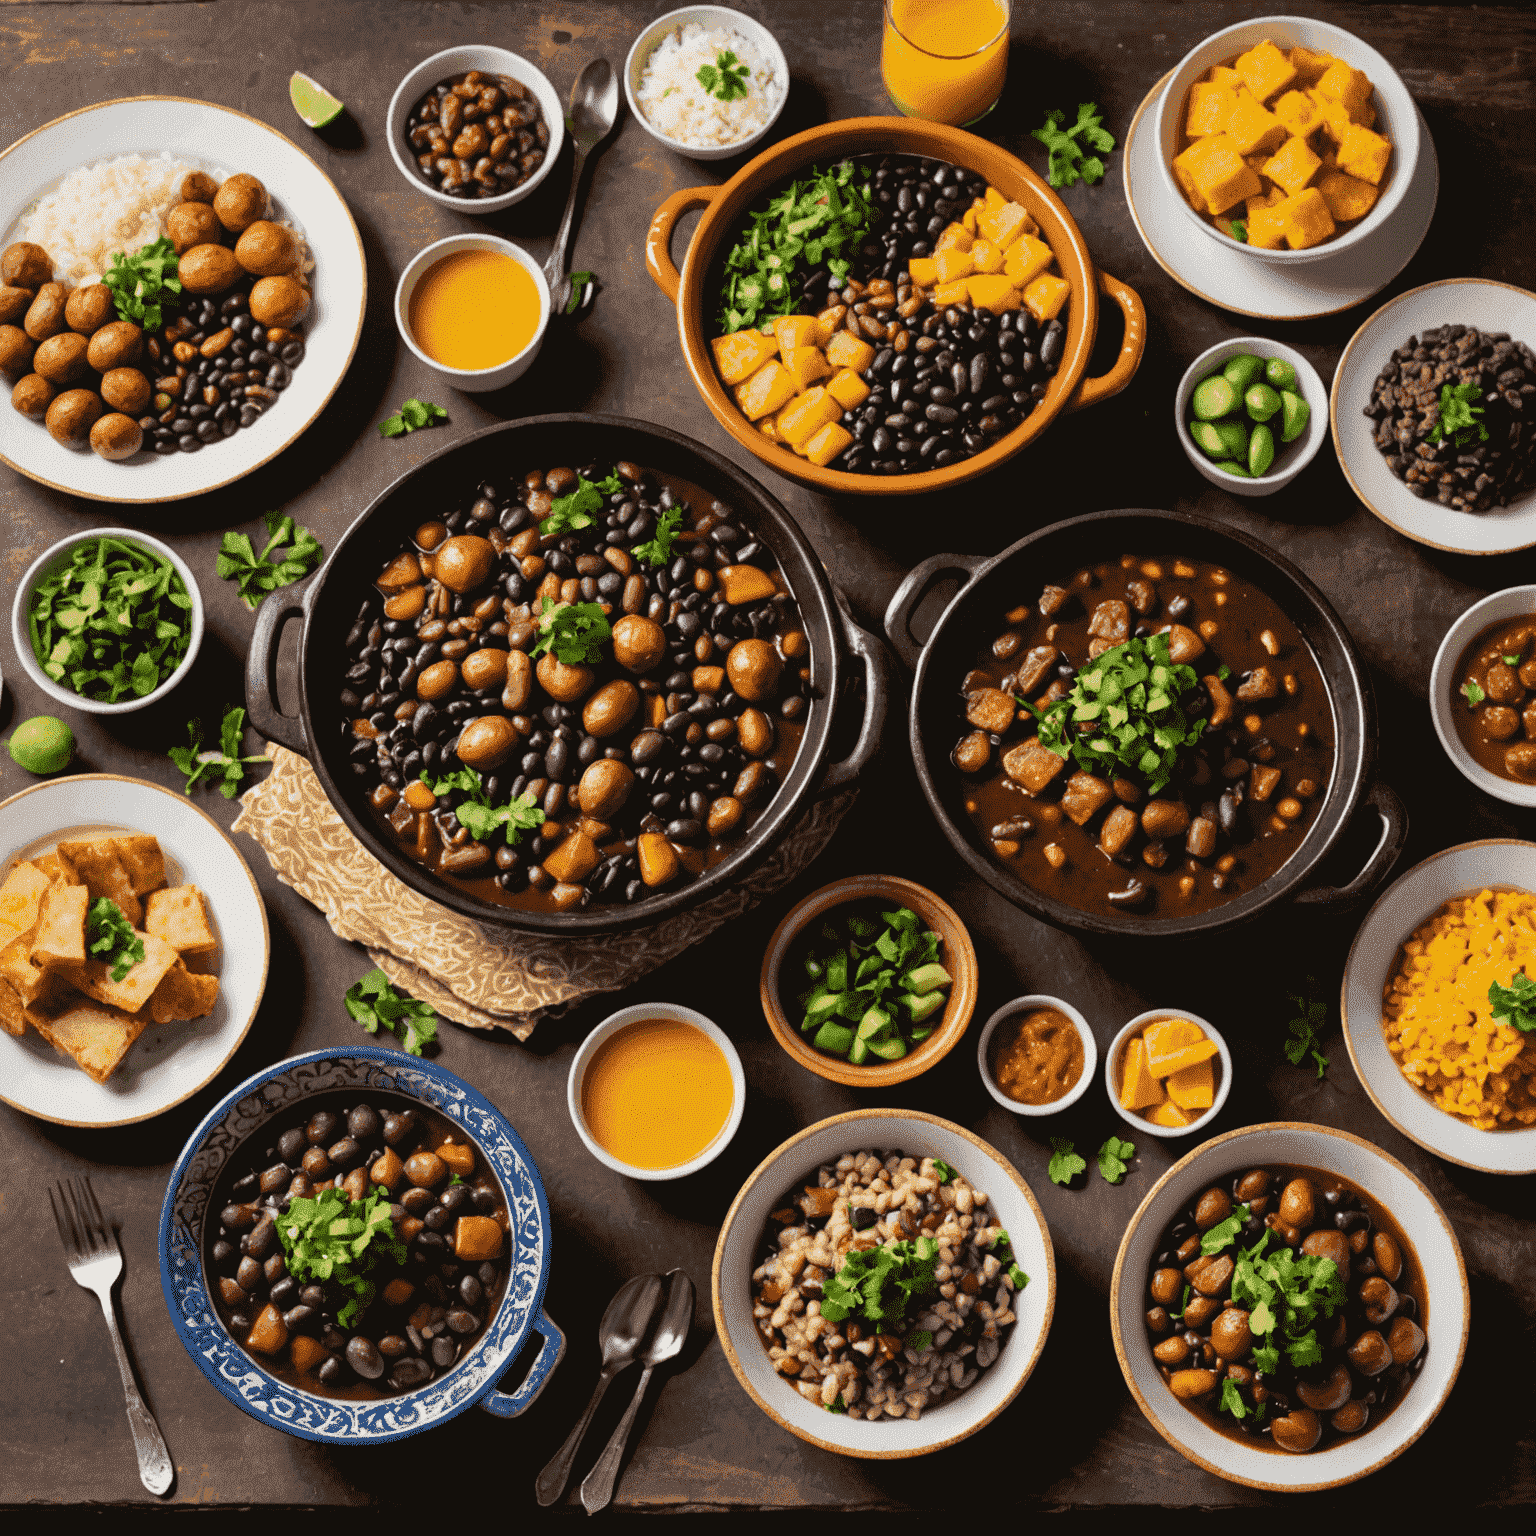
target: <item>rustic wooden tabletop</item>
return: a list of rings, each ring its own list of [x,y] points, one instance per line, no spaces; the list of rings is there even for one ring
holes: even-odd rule
[[[496,1468],[503,1509],[531,1514],[533,1476],[567,1432],[595,1380],[601,1306],[628,1274],[683,1265],[700,1287],[698,1329],[646,1414],[617,1499],[628,1510],[937,1509],[954,1505],[1031,1510],[1127,1505],[1250,1506],[1276,1501],[1198,1471],[1159,1439],[1126,1392],[1111,1346],[1105,1298],[1124,1222],[1181,1148],[1145,1140],[1124,1184],[1051,1185],[1045,1138],[986,1098],[967,1048],[919,1080],[879,1097],[838,1089],[791,1064],[768,1035],[751,985],[767,935],[792,900],[839,874],[882,867],[946,895],[971,928],[983,966],[978,1019],[1020,992],[1059,992],[1083,1009],[1103,1046],[1128,1016],[1173,1001],[1220,1021],[1236,1056],[1235,1086],[1216,1130],[1277,1118],[1316,1121],[1365,1135],[1424,1179],[1455,1224],[1472,1278],[1473,1320],[1465,1366],[1447,1407],[1413,1452],[1413,1465],[1459,1471],[1468,1506],[1536,1501],[1536,1400],[1514,1387],[1536,1368],[1536,1229],[1528,1187],[1448,1165],[1406,1141],[1372,1109],[1350,1067],[1337,1025],[1337,984],[1352,925],[1289,911],[1202,950],[1085,941],[1029,920],[963,869],[925,813],[897,720],[831,847],[791,889],[646,980],[627,1001],[668,998],[703,1009],[739,1043],[750,1099],[736,1142],[707,1172],[677,1185],[626,1183],[584,1152],[564,1110],[564,1080],[577,1042],[611,1007],[601,999],[538,1029],[527,1046],[445,1026],[440,1060],[507,1110],[539,1164],[555,1215],[554,1273],[546,1304],[571,1340],[565,1362],[534,1410],[513,1424],[472,1413],[401,1448],[336,1451],[259,1427],[211,1389],[172,1332],[156,1274],[156,1219],[170,1165],[197,1119],[241,1077],[287,1054],[358,1040],[340,997],[368,965],[244,843],[270,911],[274,965],[260,1017],[234,1062],[209,1089],[161,1118],[117,1132],[64,1130],[0,1107],[0,1506],[143,1502],[112,1360],[94,1302],[70,1282],[47,1215],[46,1184],[87,1171],[121,1230],[127,1263],[121,1310],[142,1383],[179,1469],[172,1499],[223,1506],[359,1506],[440,1497],[476,1468]],[[767,478],[710,418],[681,367],[673,311],[645,274],[641,250],[652,210],[676,188],[728,178],[739,162],[702,165],[669,154],[627,117],[594,163],[571,261],[602,281],[593,314],[553,338],[528,378],[497,397],[450,396],[446,427],[384,442],[372,427],[410,394],[443,400],[443,387],[398,343],[389,308],[396,278],[413,251],[474,221],[438,208],[401,179],[381,135],[394,85],[423,56],[456,42],[495,41],[538,61],[562,94],[591,57],[621,63],[639,26],[664,7],[623,1],[410,4],[394,0],[214,0],[214,4],[0,4],[0,143],[93,101],[153,93],[199,96],[254,114],[304,145],[348,198],[370,267],[367,322],[351,371],[328,408],[293,449],[238,484],[193,502],[138,510],[128,520],[172,541],[201,575],[209,629],[196,674],[167,705],[108,724],[76,715],[81,770],[119,770],[180,787],[166,753],[191,711],[238,698],[253,618],[212,570],[220,533],[283,506],[330,545],[382,487],[447,439],[495,420],[548,410],[595,409],[675,426]],[[1096,259],[1146,300],[1151,338],[1135,384],[1108,405],[1056,422],[1045,441],[991,477],[937,501],[828,500],[773,481],[870,629],[906,568],[937,550],[991,553],[1037,525],[1080,511],[1135,506],[1197,510],[1255,534],[1303,568],[1335,604],[1369,662],[1381,715],[1380,772],[1408,804],[1413,827],[1401,867],[1469,837],[1528,834],[1528,818],[1469,789],[1435,744],[1425,699],[1431,658],[1449,622],[1486,591],[1536,578],[1536,555],[1466,559],[1411,544],[1376,520],[1352,495],[1328,446],[1289,491],[1262,502],[1239,501],[1196,477],[1169,430],[1169,393],[1192,357],[1219,339],[1260,331],[1300,347],[1327,380],[1354,329],[1387,297],[1441,276],[1478,275],[1535,288],[1536,15],[1529,8],[1319,3],[1307,8],[1366,37],[1401,71],[1433,134],[1441,171],[1439,206],[1424,246],[1386,291],[1342,315],[1293,325],[1248,321],[1202,302],[1167,277],[1136,235],[1114,156],[1105,183],[1064,193]],[[743,1176],[789,1132],[829,1113],[876,1102],[927,1109],[967,1124],[1017,1164],[1050,1220],[1061,1284],[1055,1324],[1037,1371],[1014,1405],[971,1443],[919,1462],[861,1463],[809,1448],[766,1419],[738,1387],[712,1334],[707,1276],[717,1227]],[[1069,1],[1015,8],[1008,94],[984,130],[1044,172],[1044,150],[1027,135],[1048,108],[1094,99],[1121,140],[1145,95],[1194,43],[1253,6]],[[878,74],[879,0],[742,0],[783,42],[794,80],[779,135],[832,118],[890,111]],[[116,514],[0,472],[0,570],[7,591],[43,546]],[[1329,1001],[1326,1079],[1288,1065],[1280,1047],[1294,992]],[[537,195],[487,223],[544,255],[568,186],[569,152]],[[1330,1509],[1412,1516],[1425,1481],[1398,1467],[1327,1497]],[[286,99],[290,70],[308,71],[349,103],[344,119],[320,135],[301,126]],[[0,730],[49,707],[24,679],[6,636]],[[1093,1092],[1049,1130],[1095,1146],[1117,1124]],[[0,797],[32,781],[0,755]],[[201,802],[227,826],[237,807],[211,796]],[[1112,356],[1118,324],[1107,320],[1099,351]]]

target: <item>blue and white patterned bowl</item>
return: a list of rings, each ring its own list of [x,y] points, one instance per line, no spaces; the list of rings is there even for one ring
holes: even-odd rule
[[[541,1307],[551,1265],[552,1229],[547,1199],[536,1166],[511,1125],[491,1103],[461,1079],[434,1063],[380,1048],[358,1047],[339,1053],[322,1051],[287,1059],[247,1079],[220,1102],[191,1135],[172,1172],[159,1224],[161,1281],[170,1316],[188,1352],[218,1390],[253,1417],[296,1436],[325,1442],[379,1444],[408,1437],[446,1421],[475,1403],[500,1417],[516,1417],[532,1404],[563,1357],[566,1338]],[[467,1133],[499,1180],[511,1219],[509,1278],[501,1305],[471,1352],[445,1375],[414,1391],[372,1402],[338,1400],[294,1389],[278,1380],[230,1336],[211,1302],[203,1260],[203,1231],[209,1203],[223,1167],[244,1141],[300,1101],[323,1092],[361,1089],[394,1092],[420,1101]],[[531,1331],[544,1339],[527,1377],[512,1394],[498,1391],[496,1383],[516,1359]]]

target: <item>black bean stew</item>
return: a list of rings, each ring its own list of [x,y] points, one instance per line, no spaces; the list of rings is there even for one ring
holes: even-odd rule
[[[1208,1188],[1163,1232],[1149,1275],[1146,1327],[1160,1372],[1176,1397],[1214,1429],[1264,1447],[1300,1453],[1326,1447],[1382,1421],[1403,1398],[1426,1359],[1427,1295],[1422,1271],[1411,1243],[1379,1202],[1336,1174],[1307,1168],[1257,1167]]]
[[[415,1100],[371,1090],[365,1097],[323,1094],[266,1127],[231,1159],[214,1191],[205,1239],[206,1266],[216,1310],[233,1337],[271,1373],[292,1387],[330,1397],[374,1399],[420,1387],[465,1357],[494,1314],[506,1283],[508,1215],[499,1185],[463,1132]],[[359,1203],[384,1190],[392,1235],[404,1245],[405,1263],[381,1260],[368,1276],[377,1292],[359,1319],[340,1320],[352,1294],[340,1284],[290,1273],[280,1229],[294,1199],[312,1199],[332,1186]]]
[[[1126,556],[1047,585],[1036,603],[1012,608],[959,684],[961,735],[950,758],[966,779],[965,809],[991,854],[1028,884],[1079,910],[1167,918],[1207,911],[1268,879],[1296,852],[1330,781],[1334,728],[1326,686],[1302,635],[1272,598],[1221,567],[1176,556]],[[1075,755],[1063,756],[1042,742],[1037,714],[1095,680],[1126,644],[1165,636],[1168,656],[1190,685],[1179,699],[1185,729],[1166,786],[1135,765],[1086,770]],[[1095,741],[1107,717],[1069,725],[1067,731]]]
[[[1500,778],[1523,784],[1536,783],[1536,614],[1504,620],[1482,631],[1464,650],[1452,675],[1451,713],[1459,739],[1477,763]]]
[[[631,903],[696,876],[722,860],[772,800],[799,747],[811,690],[810,645],[792,597],[768,548],[733,522],[731,508],[694,486],[623,461],[613,468],[619,489],[592,493],[590,522],[562,530],[556,504],[611,474],[609,465],[532,470],[518,482],[480,485],[455,511],[423,522],[384,570],[349,633],[340,701],[355,774],[373,786],[368,800],[381,827],[414,860],[485,902],[562,912],[598,901]],[[565,607],[594,616],[606,632],[585,661],[568,664],[543,646]],[[521,801],[524,821],[477,835],[457,813],[477,797],[496,807]],[[444,783],[467,767],[480,782],[477,795]]]
[[[406,141],[421,177],[448,196],[470,199],[497,197],[512,191],[530,178],[544,162],[550,134],[536,95],[515,78],[475,70],[441,81],[411,110],[406,123]]]

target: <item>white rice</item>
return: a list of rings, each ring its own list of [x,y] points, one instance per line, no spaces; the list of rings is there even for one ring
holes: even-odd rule
[[[696,21],[670,31],[648,58],[636,98],[649,124],[666,136],[691,147],[721,147],[742,141],[766,126],[783,98],[787,83],[748,38],[728,27],[706,28]],[[750,69],[747,94],[725,102],[707,92],[696,77],[702,65],[715,65],[718,53],[729,50]]]
[[[161,236],[165,214],[180,201],[179,188],[192,167],[163,152],[152,160],[135,153],[71,171],[56,189],[42,198],[23,222],[20,238],[41,245],[52,259],[55,279],[73,285],[97,281],[110,265],[110,256],[117,251],[131,253]]]

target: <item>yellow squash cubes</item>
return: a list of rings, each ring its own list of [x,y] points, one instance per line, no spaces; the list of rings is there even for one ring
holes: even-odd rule
[[[1120,1062],[1118,1096],[1121,1107],[1163,1127],[1181,1129],[1194,1123],[1215,1104],[1218,1046],[1195,1021],[1173,1015],[1151,1021],[1127,1042]]]

